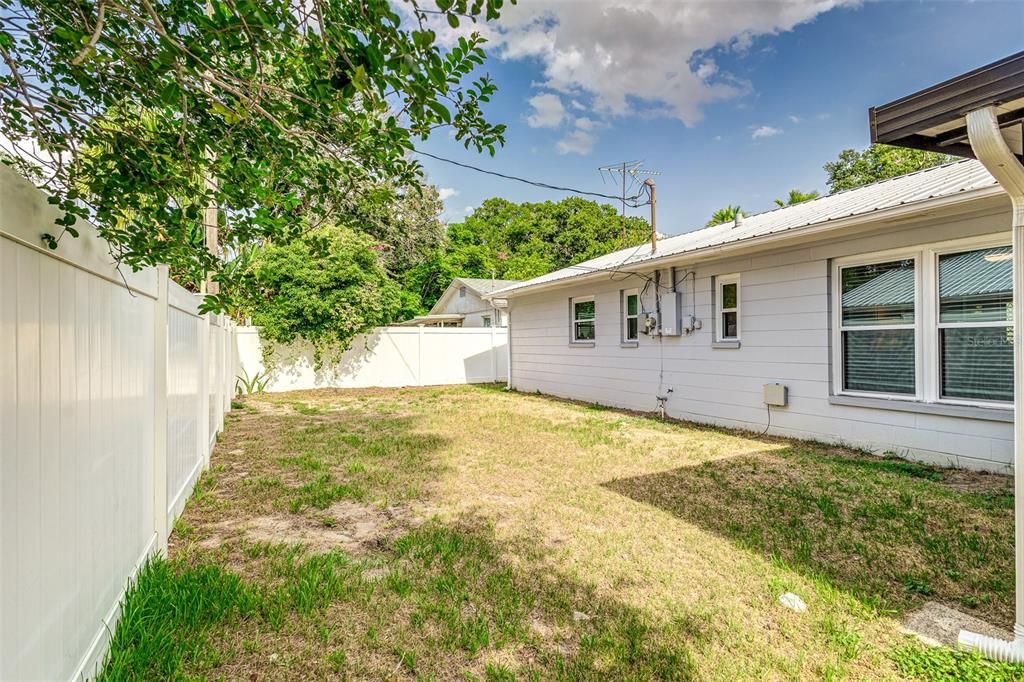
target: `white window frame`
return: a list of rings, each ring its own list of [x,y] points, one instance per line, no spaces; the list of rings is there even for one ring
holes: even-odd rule
[[[1002,234],[940,242],[909,248],[895,249],[833,259],[830,267],[831,287],[832,393],[837,395],[899,401],[981,407],[1012,410],[1012,402],[984,401],[942,398],[939,377],[940,352],[939,345],[939,332],[938,260],[940,255],[1011,245],[1010,235]],[[841,269],[845,268],[912,258],[915,264],[915,325],[866,325],[842,327]],[[915,395],[845,390],[843,383],[843,330],[866,330],[913,328],[915,337]],[[1010,323],[942,323],[942,327],[1014,326]]]
[[[597,313],[595,297],[592,295],[584,296],[571,297],[569,301],[570,317],[570,339],[572,344],[587,345],[593,345],[596,341],[596,329]],[[578,320],[576,317],[576,303],[594,302],[594,316],[593,320]],[[577,321],[585,322],[590,321],[594,324],[595,333],[593,339],[580,339],[576,337]]]
[[[484,328],[488,328],[492,327],[492,317],[488,315],[484,315],[486,316],[482,316],[482,324]]]
[[[641,316],[640,295],[640,291],[637,287],[630,289],[625,289],[620,291],[621,322],[621,341],[623,345],[630,346],[638,345],[640,330],[639,321]],[[628,296],[637,296],[637,309],[636,314],[630,315],[628,311]],[[637,323],[636,332],[636,336],[631,339],[628,335],[628,320],[635,318]]]
[[[715,276],[715,342],[738,342],[741,338],[741,310],[742,306],[741,287],[741,277],[739,273]],[[729,312],[736,312],[736,336],[726,336],[724,331],[723,314]],[[736,284],[736,307],[724,308],[723,287],[729,284]]]

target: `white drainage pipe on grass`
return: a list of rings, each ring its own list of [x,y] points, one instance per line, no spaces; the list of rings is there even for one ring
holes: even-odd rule
[[[1001,132],[993,107],[986,107],[969,113],[966,118],[969,141],[977,159],[982,162],[1010,197],[1012,203],[1013,265],[1013,320],[1016,333],[1013,347],[1014,367],[1014,466],[1015,488],[1015,583],[1016,599],[1014,640],[1008,641],[963,630],[959,633],[958,642],[962,648],[975,651],[996,660],[1019,663],[1024,661],[1024,345],[1019,334],[1024,328],[1024,167],[1008,146]]]

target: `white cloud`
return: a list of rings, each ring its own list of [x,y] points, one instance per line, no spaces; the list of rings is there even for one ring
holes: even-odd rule
[[[557,142],[556,148],[559,154],[575,154],[586,155],[590,153],[597,139],[594,135],[583,130],[577,129]]]
[[[804,120],[799,116],[793,115],[789,115],[787,118],[794,124],[798,124],[802,122]]]
[[[781,129],[766,125],[762,125],[753,129],[751,136],[753,140],[776,136],[784,133]]]
[[[578,129],[588,131],[595,129],[596,124],[593,120],[587,117],[580,117],[575,120],[575,125]]]
[[[456,189],[447,187],[443,187],[438,189],[439,199],[443,202],[450,198],[457,196],[460,192]]]
[[[463,209],[463,213],[468,216],[474,212],[476,208],[475,206],[469,205],[470,206],[465,206]]]
[[[586,106],[581,102],[577,99],[571,99],[570,105],[573,109],[581,111],[586,111]]]
[[[532,97],[529,101],[532,111],[526,118],[526,122],[530,127],[537,128],[545,127],[550,128],[558,127],[566,117],[565,109],[559,96],[551,93],[543,93]]]
[[[713,102],[737,97],[751,90],[752,85],[721,71],[709,52],[722,49],[743,51],[758,37],[788,31],[838,6],[859,4],[860,0],[763,0],[740,3],[703,0],[680,2],[673,0],[589,0],[584,9],[579,3],[560,0],[535,0],[506,7],[497,26],[484,25],[492,54],[504,59],[538,59],[542,67],[544,87],[570,96],[570,106],[589,101],[589,109],[601,115],[625,115],[652,108],[660,114],[677,118],[689,126],[701,120],[704,106]]]

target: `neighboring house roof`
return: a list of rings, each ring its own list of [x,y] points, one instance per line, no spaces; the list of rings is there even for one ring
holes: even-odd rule
[[[488,295],[495,291],[510,287],[521,283],[521,280],[488,279],[482,278],[455,278],[449,285],[429,312],[432,315],[443,310],[449,298],[458,287],[465,286],[481,297]]]
[[[481,295],[488,294],[520,283],[522,280],[489,279],[478,278],[456,278],[453,282],[460,282]]]
[[[449,322],[462,321],[465,316],[461,314],[430,314],[420,316],[407,320],[395,323],[393,326],[417,326],[423,324],[427,324],[439,322]]]
[[[502,296],[513,295],[544,285],[555,284],[600,272],[612,273],[625,267],[685,254],[717,249],[757,238],[763,238],[826,225],[846,219],[862,217],[866,219],[881,211],[909,206],[925,206],[930,202],[965,194],[1002,193],[996,181],[980,163],[974,160],[961,160],[858,188],[839,192],[802,203],[742,218],[738,223],[731,222],[685,233],[659,241],[657,251],[652,254],[648,243],[621,250],[496,291],[492,295]]]
[[[968,252],[942,259],[940,271],[940,299],[964,299],[994,293],[1007,293],[1012,291],[1012,260],[1001,257],[1006,252],[1005,247]],[[914,272],[910,269],[893,269],[843,294],[841,303],[847,308],[897,305],[911,303],[914,298]],[[993,260],[985,258],[997,254],[1001,256]]]

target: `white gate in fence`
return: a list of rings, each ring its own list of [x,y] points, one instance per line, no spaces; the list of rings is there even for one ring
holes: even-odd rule
[[[40,234],[53,231],[57,214],[41,192],[7,168],[0,166],[0,679],[75,679],[91,676],[101,663],[118,617],[121,597],[141,563],[153,552],[166,549],[167,534],[203,470],[233,394],[236,351],[233,326],[220,317],[198,313],[199,298],[169,280],[165,267],[118,273],[104,243],[85,226],[79,239],[64,239],[55,252],[42,248]]]

